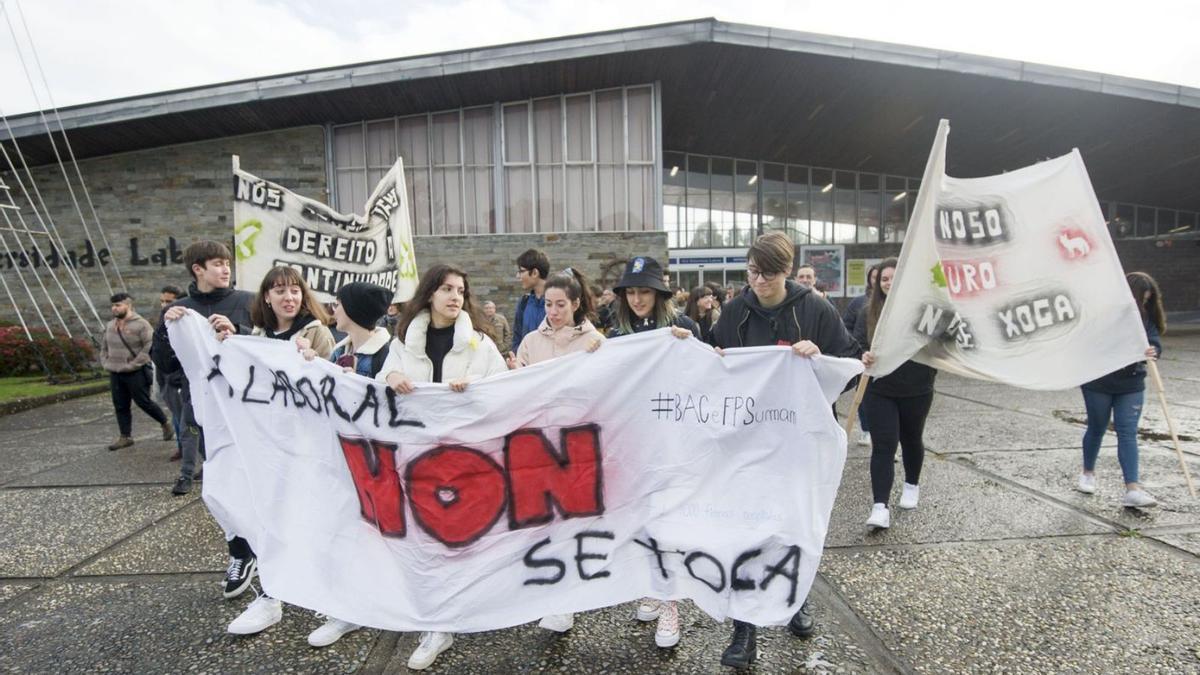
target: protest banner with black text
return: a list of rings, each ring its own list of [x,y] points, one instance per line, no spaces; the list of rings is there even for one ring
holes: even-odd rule
[[[945,176],[945,155],[949,124],[941,121],[901,251],[895,277],[871,344],[877,362],[867,372],[874,377],[883,377],[910,359],[944,371],[1031,389],[1072,388],[1142,359],[1148,345],[1145,332],[1079,151],[997,176],[966,179]]]
[[[192,385],[192,401],[206,437],[204,500],[223,528],[246,538],[257,554],[263,589],[273,597],[355,623],[393,630],[483,631],[521,624],[549,614],[590,610],[644,597],[689,598],[715,619],[730,616],[763,625],[785,624],[805,600],[816,573],[846,456],[846,439],[829,408],[848,380],[863,370],[856,360],[798,357],[784,346],[728,350],[723,358],[695,339],[679,340],[664,329],[607,342],[595,353],[578,353],[475,382],[460,394],[441,384],[423,384],[407,396],[321,361],[306,362],[285,342],[237,335],[219,343],[201,317],[191,314],[169,325],[171,341]]]
[[[261,179],[240,169],[238,156],[233,156],[234,236],[237,281],[241,288],[253,290],[272,267],[284,264],[296,268],[321,302],[333,302],[339,287],[357,281],[371,282],[393,291],[393,302],[405,302],[413,296],[418,280],[403,167],[399,158],[374,189],[364,208],[365,215],[344,215],[319,202],[296,194],[276,184]]]

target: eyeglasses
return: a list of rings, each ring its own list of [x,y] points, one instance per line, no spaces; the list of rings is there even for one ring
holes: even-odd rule
[[[779,275],[778,273],[767,273],[753,267],[747,267],[747,275],[749,279],[761,278],[765,281],[770,282],[774,281]]]

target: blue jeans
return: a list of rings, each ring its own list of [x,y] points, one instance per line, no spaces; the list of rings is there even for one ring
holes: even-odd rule
[[[1093,471],[1099,454],[1102,439],[1112,418],[1118,439],[1118,458],[1126,483],[1137,483],[1139,478],[1138,469],[1138,425],[1144,401],[1144,391],[1122,394],[1110,394],[1083,388],[1082,392],[1087,413],[1087,429],[1083,437],[1083,466],[1085,471]]]

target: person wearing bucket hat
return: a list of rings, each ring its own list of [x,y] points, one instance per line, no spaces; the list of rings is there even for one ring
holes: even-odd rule
[[[664,282],[664,273],[659,262],[650,256],[637,256],[630,259],[620,280],[613,288],[616,294],[613,326],[610,330],[609,337],[616,337],[671,326],[682,328],[700,338],[699,327],[673,304],[671,291]]]
[[[671,291],[665,283],[663,269],[656,259],[646,256],[637,256],[630,259],[620,280],[613,288],[615,295],[613,317],[609,337],[614,338],[652,330],[662,327],[670,327],[673,336],[680,339],[700,338],[700,327],[674,304]],[[645,598],[639,602],[636,615],[639,621],[656,621],[655,642],[659,648],[673,648],[678,644],[681,634],[677,601]]]
[[[855,358],[861,356],[861,348],[849,333],[833,305],[807,287],[790,279],[794,257],[794,244],[787,235],[777,231],[758,236],[747,252],[747,287],[726,304],[712,331],[712,341],[720,354],[724,348],[778,345],[789,345],[797,357],[811,357],[819,354]],[[722,665],[738,668],[749,667],[756,658],[756,626],[735,619],[731,642],[721,656]],[[798,637],[809,638],[817,628],[806,599],[788,624],[789,632]]]
[[[382,367],[391,337],[387,330],[375,325],[385,313],[392,299],[392,292],[381,286],[365,282],[354,282],[341,287],[337,292],[337,303],[333,310],[336,328],[348,336],[335,345],[330,360],[365,377],[374,377]]]

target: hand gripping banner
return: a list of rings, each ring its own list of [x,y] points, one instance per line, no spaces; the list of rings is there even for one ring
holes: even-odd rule
[[[1142,359],[1147,346],[1144,328],[1078,150],[1067,155],[996,176],[966,179],[945,176],[945,156],[949,124],[941,121],[901,251],[895,277],[870,347],[877,359],[868,374],[880,378],[910,359],[944,371],[1034,389],[1064,389],[1079,385]]]
[[[333,302],[341,285],[364,280],[394,291],[393,302],[404,302],[412,297],[418,281],[402,160],[398,159],[374,190],[364,208],[365,216],[339,214],[324,204],[301,196],[240,169],[238,156],[233,156],[234,237],[237,280],[242,289],[254,290],[272,266],[287,265],[297,269],[321,302]]]
[[[863,369],[857,360],[797,357],[785,346],[729,350],[723,358],[695,339],[677,340],[665,329],[605,343],[595,354],[579,353],[471,383],[464,394],[430,383],[405,396],[325,362],[304,362],[286,342],[236,335],[219,343],[199,315],[191,314],[169,325],[171,342],[187,374],[208,450],[203,498],[226,532],[246,537],[258,555],[261,583],[270,596],[352,622],[392,630],[482,631],[521,624],[549,614],[583,611],[646,597],[690,599],[718,621],[728,616],[769,626],[787,622],[805,599],[816,573],[846,455],[846,439],[829,408],[848,380]]]

